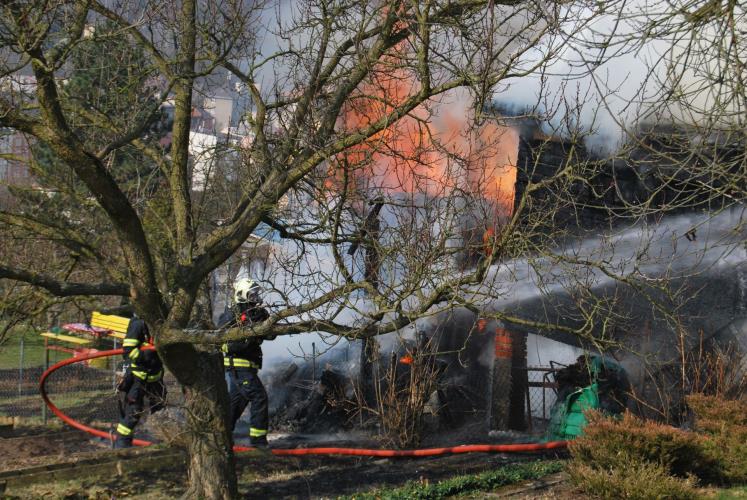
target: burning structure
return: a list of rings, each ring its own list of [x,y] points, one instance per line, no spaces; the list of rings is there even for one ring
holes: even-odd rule
[[[540,134],[538,127],[517,126],[515,193],[509,195],[516,206],[525,196],[526,186],[551,178],[559,169],[579,163],[592,175],[569,191],[574,197],[550,210],[546,204],[554,194],[550,186],[531,193],[532,207],[523,214],[538,239],[551,233],[542,229],[550,225],[564,227],[552,256],[507,259],[490,269],[490,280],[501,283],[503,293],[483,303],[486,318],[497,313],[518,320],[498,323],[464,310],[416,322],[415,327],[363,343],[358,354],[349,355],[343,371],[329,370],[334,383],[308,384],[307,391],[314,387],[323,397],[296,398],[303,408],[294,410],[308,430],[310,412],[326,413],[340,424],[350,420],[350,413],[323,403],[331,391],[338,400],[354,400],[373,412],[383,412],[381,398],[392,380],[405,386],[412,369],[413,353],[417,351],[432,357],[437,384],[419,389],[426,392],[420,404],[424,414],[437,414],[425,425],[437,428],[470,428],[479,435],[490,429],[526,429],[528,413],[527,338],[541,336],[576,348],[561,354],[552,354],[557,345],[546,341],[541,358],[568,363],[582,350],[598,351],[602,346],[627,369],[641,411],[663,412],[669,418],[677,415],[677,395],[671,390],[666,401],[656,389],[670,382],[684,351],[696,348],[703,339],[719,345],[726,336],[734,337],[734,319],[744,311],[745,251],[738,244],[744,237],[740,223],[742,211],[735,207],[715,215],[701,210],[725,207],[723,200],[711,199],[686,211],[684,203],[669,216],[643,217],[633,226],[625,224],[646,201],[665,208],[687,194],[687,187],[673,182],[665,164],[657,168],[651,137],[644,148],[631,151],[626,161],[597,158],[580,145]],[[377,221],[366,225],[367,237],[385,238],[387,228],[400,222],[394,210],[382,203],[368,211]],[[474,229],[464,245],[478,255],[497,226]],[[591,322],[586,307],[604,305],[611,318]],[[386,287],[393,271],[383,268],[375,281]],[[371,174],[366,181],[381,181],[376,187],[394,189],[389,180]],[[369,242],[363,272],[371,273],[372,247]],[[387,201],[405,199],[409,194],[401,190]],[[583,260],[599,265],[581,267]],[[583,333],[579,336],[567,333],[572,329]],[[548,217],[535,217],[545,209]]]
[[[725,198],[695,199],[697,160],[676,157],[673,130],[644,129],[630,149],[614,158],[603,157],[577,141],[544,134],[538,121],[504,118],[471,128],[466,109],[444,111],[436,121],[430,109],[421,109],[363,143],[329,160],[314,187],[324,194],[311,199],[289,199],[286,223],[293,217],[312,235],[315,220],[339,219],[339,249],[321,244],[284,244],[282,232],[261,270],[235,269],[231,272],[261,274],[269,285],[268,300],[288,303],[324,292],[321,281],[337,283],[347,274],[365,279],[372,286],[339,307],[336,319],[351,325],[367,314],[367,301],[385,299],[388,294],[411,295],[403,269],[418,268],[423,260],[452,276],[482,263],[494,250],[508,223],[523,234],[525,249],[494,256],[485,281],[469,289],[471,311],[458,309],[415,322],[413,326],[374,340],[368,337],[345,348],[345,363],[335,360],[318,369],[307,368],[308,350],[270,380],[277,420],[302,430],[350,425],[366,408],[370,415],[385,412],[381,399],[393,385],[408,385],[417,351],[438,383],[421,389],[420,411],[437,415],[427,424],[432,427],[524,430],[527,425],[528,358],[570,363],[584,350],[607,350],[630,372],[633,389],[646,405],[671,414],[672,401],[654,401],[655,385],[670,375],[679,358],[702,338],[715,340],[745,308],[744,250],[737,244],[743,236],[739,208],[726,209]],[[345,112],[342,126],[355,129],[375,120],[396,103],[406,79],[380,77]],[[714,160],[728,161],[741,146],[720,144],[709,149]],[[420,242],[409,255],[400,248],[400,241]],[[531,256],[531,246],[551,251]],[[373,97],[384,89],[391,101]],[[502,323],[480,317],[504,317]],[[702,210],[723,210],[714,216]],[[437,244],[442,253],[429,251]]]
[[[532,206],[523,215],[539,238],[552,234],[558,245],[548,258],[515,260],[505,264],[518,279],[510,297],[494,300],[489,308],[523,320],[507,326],[517,335],[540,332],[535,325],[558,325],[541,331],[542,335],[595,351],[603,347],[620,361],[630,375],[638,411],[652,416],[678,420],[683,394],[692,389],[685,363],[693,351],[713,349],[732,352],[736,344],[744,345],[745,331],[740,319],[744,313],[745,286],[744,207],[730,200],[725,180],[708,174],[707,161],[738,167],[746,145],[725,142],[718,137],[703,138],[689,131],[643,125],[629,147],[612,158],[599,156],[576,142],[542,134],[536,121],[524,121],[516,124],[520,132],[516,199],[523,198],[528,185],[538,186],[564,168],[574,170],[576,180],[561,190],[552,181],[531,193]],[[563,332],[564,326],[586,334],[576,336]],[[563,234],[550,232],[549,227],[565,227]],[[590,313],[596,308],[606,311],[602,317]],[[701,187],[712,186],[706,193]]]

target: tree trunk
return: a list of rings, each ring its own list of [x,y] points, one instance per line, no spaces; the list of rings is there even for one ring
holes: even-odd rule
[[[233,499],[238,497],[234,455],[232,449],[233,444],[228,414],[228,397],[220,353],[202,352],[187,344],[175,344],[165,348],[163,354],[165,362],[170,370],[182,384],[185,398],[185,409],[187,426],[185,440],[189,458],[188,472],[189,486],[184,498],[217,499]]]

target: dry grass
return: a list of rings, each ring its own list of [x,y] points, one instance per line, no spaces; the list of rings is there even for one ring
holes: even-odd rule
[[[642,461],[629,456],[616,468],[606,470],[583,464],[575,463],[571,465],[567,469],[572,481],[581,487],[586,494],[593,498],[608,499],[612,498],[649,500],[654,499],[679,499],[683,500],[700,498],[696,485],[697,481],[692,478],[677,478],[670,475],[664,466],[654,463]]]
[[[704,394],[716,397],[723,400],[730,400],[742,397],[747,389],[747,371],[743,361],[743,355],[734,345],[713,349],[705,349],[702,331],[698,348],[683,355],[682,365],[683,377],[682,387],[684,394]]]

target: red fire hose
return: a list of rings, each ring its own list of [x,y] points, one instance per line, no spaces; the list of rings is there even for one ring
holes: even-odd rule
[[[475,445],[463,445],[451,447],[405,450],[379,449],[346,448],[330,447],[283,449],[271,449],[272,454],[280,456],[319,455],[345,455],[379,457],[427,457],[440,455],[479,452],[497,452],[501,453],[542,451],[566,448],[567,441],[553,441],[544,443],[535,443],[492,445],[483,444]],[[234,446],[234,451],[249,451],[255,448],[240,446]]]
[[[328,447],[283,449],[271,449],[271,454],[279,456],[322,455],[345,455],[379,457],[424,457],[440,455],[476,452],[495,452],[502,453],[543,451],[557,449],[564,449],[567,445],[567,441],[553,441],[542,443],[489,445],[485,444],[437,448],[408,450],[370,449]],[[39,387],[42,398],[51,411],[64,422],[73,427],[95,436],[108,439],[113,438],[109,432],[93,428],[73,419],[65,414],[50,400],[46,390],[46,382],[49,376],[56,370],[68,365],[92,359],[123,354],[122,348],[113,350],[101,351],[61,361],[48,368],[42,375],[40,379]],[[241,452],[254,450],[255,448],[237,445],[233,447],[234,451]],[[137,446],[147,446],[153,443],[144,440],[134,439],[133,444]]]

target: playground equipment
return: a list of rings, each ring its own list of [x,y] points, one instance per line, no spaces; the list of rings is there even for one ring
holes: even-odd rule
[[[82,358],[90,354],[100,352],[105,344],[115,350],[118,346],[118,341],[124,338],[130,319],[120,316],[106,315],[94,310],[92,314],[90,324],[76,323],[65,324],[60,327],[54,327],[47,331],[40,334],[45,339],[45,369],[49,367],[50,351],[56,351],[71,354],[75,357]],[[107,368],[107,359],[103,358],[86,358],[85,363],[98,368]]]

